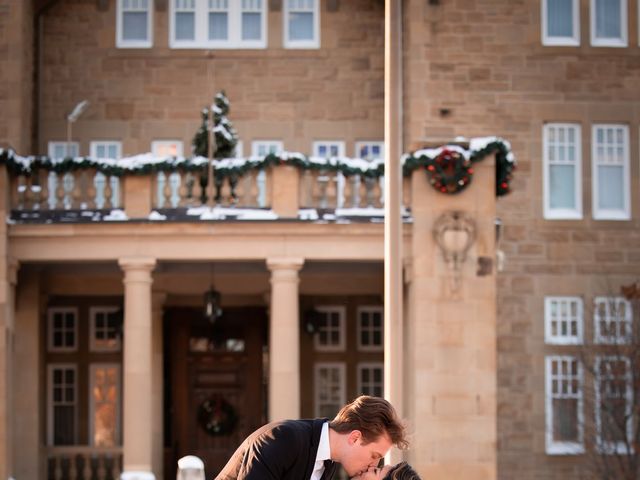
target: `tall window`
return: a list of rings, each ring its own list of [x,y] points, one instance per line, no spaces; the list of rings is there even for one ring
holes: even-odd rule
[[[121,142],[117,141],[92,141],[90,144],[90,154],[92,158],[99,159],[119,159],[121,156]]]
[[[628,445],[633,445],[632,384],[632,375],[630,362],[628,358],[613,356],[597,356],[595,363],[595,390],[596,400],[595,404],[596,440],[597,448],[603,453],[629,454]]]
[[[546,360],[546,450],[548,454],[576,454],[584,452],[583,413],[583,375],[582,366],[575,357],[567,356],[548,356]]]
[[[577,297],[545,297],[545,339],[546,343],[560,345],[581,344],[583,341],[583,303],[581,298]]]
[[[358,364],[357,373],[358,371],[358,394],[382,397],[384,393],[384,368],[383,363],[374,362],[372,363],[362,363]]]
[[[341,362],[322,362],[315,365],[314,375],[315,377],[315,416],[333,418],[335,415],[346,402],[346,387],[345,364]]]
[[[49,364],[47,373],[48,405],[48,417],[47,434],[48,444],[52,446],[73,445],[77,444],[77,373],[76,366],[71,364]]]
[[[542,39],[543,45],[556,46],[578,46],[580,42],[579,0],[542,0]]]
[[[579,125],[553,123],[544,125],[543,138],[544,218],[549,219],[582,219],[581,163],[581,130]]]
[[[284,42],[285,48],[320,48],[320,23],[319,0],[284,0]]]
[[[379,306],[371,307],[358,307],[358,318],[357,330],[358,334],[358,350],[363,351],[383,351],[384,347],[383,342],[384,323],[383,318],[383,307]]]
[[[267,12],[266,8],[267,0],[171,0],[170,31],[170,47],[175,48],[266,48]]]
[[[120,445],[120,372],[120,364],[100,364],[90,365],[90,439],[91,445],[101,447],[112,447]]]
[[[595,297],[594,320],[594,338],[596,343],[603,344],[626,344],[630,342],[632,337],[632,309],[631,302],[621,297]]]
[[[150,48],[152,45],[152,33],[153,27],[152,22],[153,0],[117,0],[117,33],[116,44],[118,48]]]
[[[629,128],[624,125],[593,125],[592,132],[592,161],[593,215],[595,219],[622,220],[627,220],[631,218],[630,200],[630,171],[629,148]]]
[[[69,157],[74,158],[79,156],[79,146],[78,142],[72,142],[52,141],[48,143],[48,156],[53,159],[63,159]]]
[[[316,350],[321,351],[344,351],[346,343],[346,311],[344,307],[340,306],[321,306],[315,308],[319,311],[318,329],[314,339],[314,345]]]
[[[627,0],[591,0],[591,44],[594,46],[617,47],[625,47],[628,45],[627,22]]]

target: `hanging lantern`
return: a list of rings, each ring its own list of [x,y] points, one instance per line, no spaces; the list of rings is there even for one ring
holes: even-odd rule
[[[204,315],[207,320],[213,325],[222,314],[222,310],[220,306],[221,296],[219,292],[210,287],[210,288],[204,295]]]

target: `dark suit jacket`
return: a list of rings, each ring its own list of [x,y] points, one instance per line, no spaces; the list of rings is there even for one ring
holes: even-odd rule
[[[260,428],[247,437],[238,448],[215,480],[309,480],[314,467],[323,423],[328,419],[316,419],[314,420],[290,420],[270,423]],[[335,463],[327,471],[322,479],[331,479],[336,469]]]

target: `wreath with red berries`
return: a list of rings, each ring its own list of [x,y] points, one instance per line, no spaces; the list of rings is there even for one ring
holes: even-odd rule
[[[218,395],[204,400],[199,406],[197,414],[198,423],[209,435],[216,436],[230,435],[233,431],[239,419],[233,406],[222,397]]]
[[[443,193],[454,194],[461,192],[471,183],[474,171],[473,170],[471,160],[466,158],[460,152],[444,148],[440,154],[433,159],[429,159],[426,164],[426,169],[430,184],[437,190]]]

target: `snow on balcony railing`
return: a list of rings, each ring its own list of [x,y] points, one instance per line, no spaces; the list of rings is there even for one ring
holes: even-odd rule
[[[119,480],[122,469],[122,447],[112,448],[81,446],[67,446],[63,447],[47,447],[47,480],[62,480],[66,479],[87,480]]]

